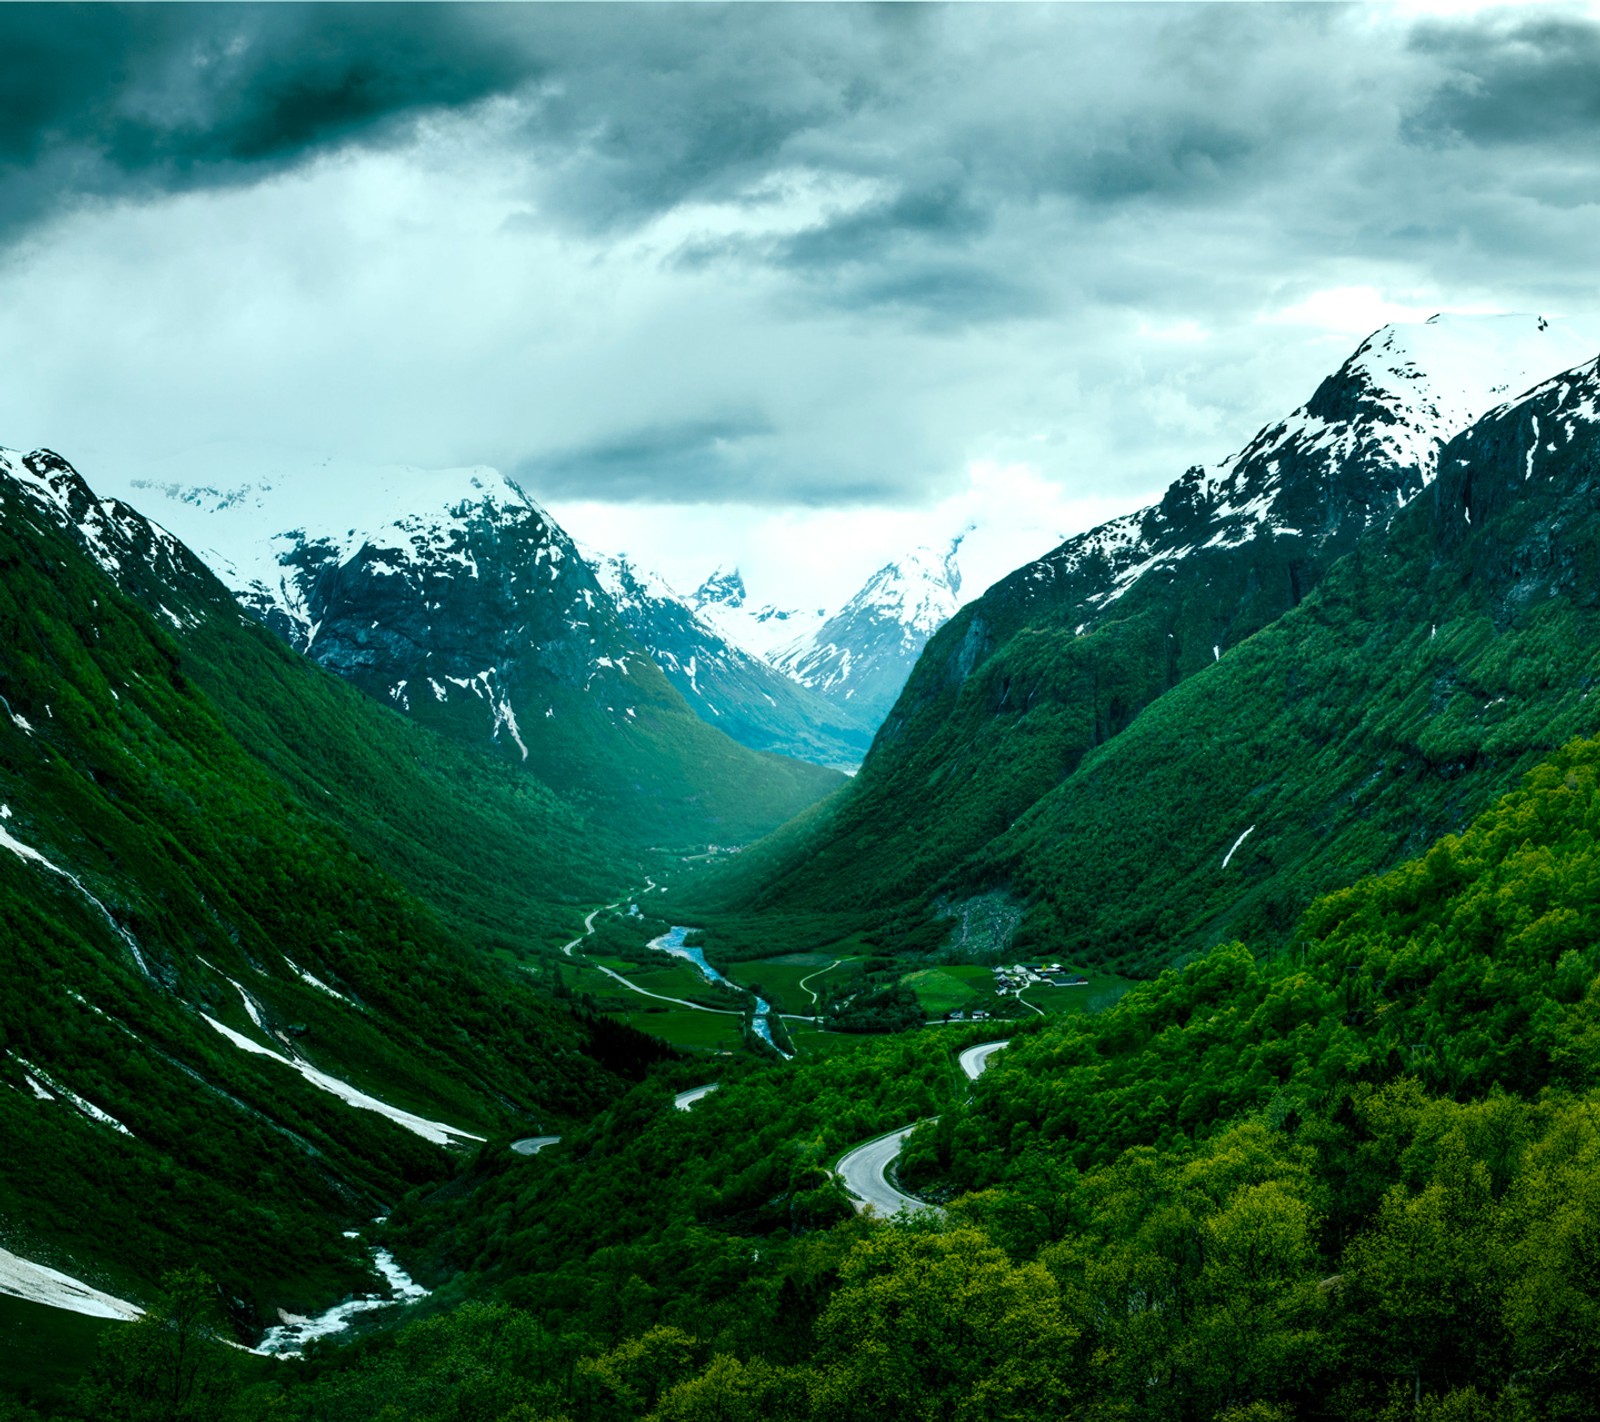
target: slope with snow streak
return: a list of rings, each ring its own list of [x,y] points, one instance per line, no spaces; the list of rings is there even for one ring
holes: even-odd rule
[[[81,895],[99,911],[111,929],[127,947],[134,962],[142,976],[149,980],[151,975],[142,952],[132,934],[116,921],[103,903],[86,888],[77,877],[59,866],[37,850],[15,838],[0,823],[0,848],[5,848],[25,862],[31,862],[69,882]],[[0,807],[5,813],[0,819],[10,819],[9,807]]]
[[[97,1289],[60,1271],[21,1257],[0,1247],[0,1293],[32,1302],[92,1317],[127,1321],[139,1317],[143,1311],[138,1306]]]
[[[242,1050],[277,1061],[299,1074],[314,1087],[337,1097],[356,1109],[369,1110],[384,1116],[409,1131],[435,1144],[447,1146],[465,1141],[483,1141],[484,1137],[438,1122],[429,1120],[386,1103],[314,1067],[302,1060],[285,1056],[257,1042],[202,1013],[202,1018],[214,1029]]]

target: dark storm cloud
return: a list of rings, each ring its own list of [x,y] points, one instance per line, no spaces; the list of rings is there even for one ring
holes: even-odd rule
[[[718,500],[745,486],[750,476],[748,454],[751,444],[775,432],[769,420],[749,414],[740,418],[690,421],[628,430],[600,441],[526,461],[515,471],[544,497],[577,497],[621,501],[658,496],[662,487],[682,488],[695,500]]]
[[[468,105],[537,77],[537,65],[528,53],[499,44],[471,7],[376,5],[197,5],[0,5],[0,226],[13,228],[47,214],[55,202],[83,195],[144,194],[250,181],[352,140],[391,139],[409,116]]]
[[[47,210],[50,195],[142,193],[251,181],[342,145],[393,141],[417,115],[515,95],[522,115],[521,140],[546,166],[537,201],[543,214],[595,235],[631,228],[689,199],[731,199],[787,164],[877,181],[885,190],[867,211],[845,214],[767,256],[803,267],[871,259],[907,235],[953,244],[981,232],[999,207],[1065,193],[1090,204],[1184,195],[1248,171],[1269,139],[1279,146],[1295,126],[1286,95],[1217,89],[1326,24],[1315,10],[1273,6],[1247,16],[1181,6],[1142,18],[1116,6],[1070,6],[1023,17],[1040,53],[1017,55],[1008,20],[982,12],[924,7],[272,5],[0,6],[0,80],[8,97],[0,123],[0,219],[14,226]],[[1114,61],[1083,66],[1074,49],[1109,47]],[[1146,85],[1141,66],[1162,64],[1161,85]],[[1040,66],[1060,55],[1059,83]]]
[[[1427,25],[1413,35],[1411,49],[1445,66],[1450,76],[1412,118],[1409,131],[1421,138],[1453,137],[1484,146],[1592,139],[1600,128],[1600,25],[1568,17],[1538,17],[1519,20]]]

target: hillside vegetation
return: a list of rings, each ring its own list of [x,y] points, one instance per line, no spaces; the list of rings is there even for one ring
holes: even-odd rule
[[[1192,1420],[1587,1418],[1599,1369],[1593,1240],[1600,1232],[1600,949],[1600,740],[1570,746],[1466,830],[1389,873],[1320,899],[1295,927],[1292,950],[1259,956],[1230,944],[1134,990],[1105,1013],[1043,1021],[1018,1037],[968,1094],[952,1065],[964,1037],[931,1033],[865,1043],[790,1067],[742,1067],[689,1113],[670,1109],[671,1076],[645,1085],[534,1162],[483,1156],[447,1191],[417,1193],[396,1214],[393,1237],[469,1273],[451,1288],[463,1305],[280,1378],[254,1400],[296,1417],[389,1416],[575,1419],[1164,1418]],[[949,1201],[944,1215],[885,1225],[855,1218],[825,1169],[842,1148],[897,1122],[938,1115],[912,1137],[900,1180]]]
[[[1146,971],[1235,935],[1279,945],[1311,899],[1459,829],[1541,758],[1600,723],[1600,707],[1588,701],[1600,667],[1596,597],[1600,555],[1592,513],[1597,471],[1596,376],[1587,366],[1494,413],[1444,447],[1438,480],[1383,527],[1374,528],[1291,610],[1184,677],[1112,726],[1089,691],[1114,685],[1125,660],[1148,671],[1171,640],[1137,585],[1094,630],[1028,626],[942,691],[936,728],[917,741],[912,724],[882,736],[852,789],[786,827],[696,891],[708,912],[850,913],[888,940],[937,945],[948,930],[934,919],[934,903],[1004,888],[1028,905],[1016,949]],[[933,677],[950,646],[936,639],[923,664]]]
[[[563,912],[552,895],[591,892],[602,879],[571,814],[486,765],[478,771],[387,713],[363,716],[354,696],[305,663],[283,663],[234,609],[205,608],[169,585],[163,625],[116,587],[18,483],[0,479],[0,922],[0,1126],[8,1140],[0,1197],[7,1246],[147,1299],[167,1267],[199,1263],[225,1286],[247,1330],[282,1302],[301,1307],[371,1283],[363,1259],[341,1232],[386,1211],[407,1187],[451,1168],[444,1142],[587,1113],[617,1089],[607,1062],[634,1063],[631,1034],[574,1017],[491,964],[485,950],[500,941],[535,944]],[[527,869],[537,911],[517,919],[503,901],[472,907],[440,890],[478,844]],[[266,1053],[297,1059],[390,1107],[450,1129],[422,1132],[341,1100]],[[457,843],[425,843],[429,820]],[[204,676],[220,689],[229,714],[200,685]],[[240,737],[254,724],[272,735],[255,744]],[[255,1044],[238,1046],[206,1018]]]

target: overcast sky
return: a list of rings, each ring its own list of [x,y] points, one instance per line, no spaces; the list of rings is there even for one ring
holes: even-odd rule
[[[840,597],[898,549],[981,524],[969,545],[971,590],[1070,533],[1148,500],[1191,463],[1219,460],[1302,399],[1377,324],[1449,310],[1595,311],[1600,187],[1600,26],[1593,6],[1075,5],[1049,6],[34,6],[0,5],[0,444],[55,447],[105,488],[153,474],[224,484],[321,466],[356,479],[362,466],[491,464],[513,473],[582,539],[628,550],[690,587],[720,558],[744,563],[755,593],[797,602]]]

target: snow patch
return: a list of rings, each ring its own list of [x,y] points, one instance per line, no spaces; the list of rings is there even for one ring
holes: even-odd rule
[[[0,1293],[31,1302],[91,1317],[127,1320],[137,1319],[144,1312],[138,1306],[109,1294],[57,1270],[21,1257],[0,1247]]]
[[[314,1067],[302,1060],[285,1056],[256,1042],[202,1013],[203,1020],[239,1048],[253,1054],[269,1057],[297,1072],[313,1086],[339,1098],[354,1108],[376,1112],[424,1139],[443,1147],[463,1140],[483,1141],[482,1137],[442,1123],[426,1119],[388,1104]]]
[[[1243,832],[1228,850],[1222,861],[1221,869],[1225,869],[1235,853],[1245,840],[1254,830],[1256,826],[1252,825]]]
[[[34,862],[49,871],[67,880],[100,911],[113,931],[121,938],[130,951],[141,974],[148,980],[151,976],[143,955],[132,935],[117,922],[101,902],[73,875],[55,864],[38,851],[16,839],[4,828],[0,826],[0,846],[9,850],[25,861]]]

